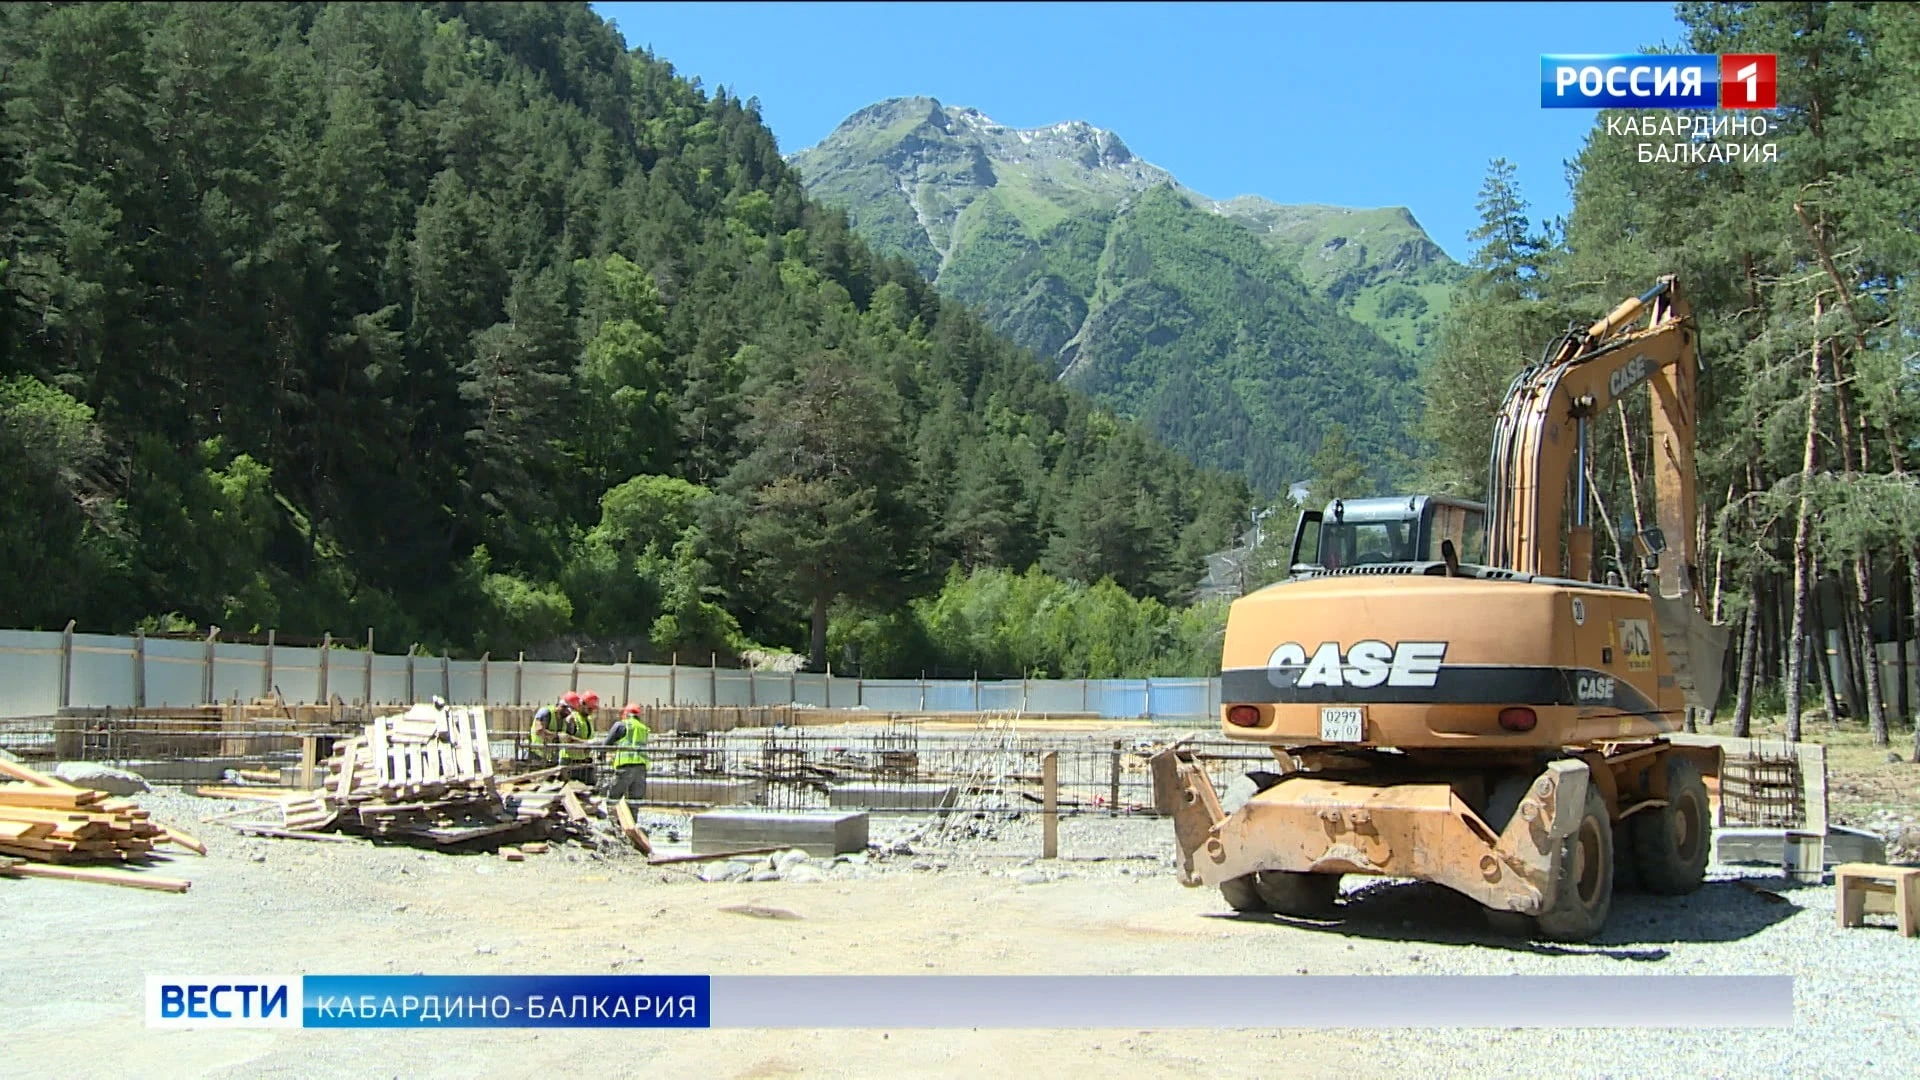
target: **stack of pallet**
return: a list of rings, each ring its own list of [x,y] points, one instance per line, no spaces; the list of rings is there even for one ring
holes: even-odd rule
[[[288,826],[302,819],[309,829],[335,823],[344,831],[377,837],[406,836],[447,844],[526,829],[547,833],[590,822],[585,785],[561,783],[538,776],[501,784],[495,777],[484,710],[416,705],[406,715],[377,718],[362,734],[339,745],[327,764],[327,779],[317,795],[324,807],[288,807]],[[319,820],[324,813],[335,815],[324,823]]]
[[[94,790],[73,786],[21,765],[0,760],[0,775],[12,782],[0,783],[0,856],[10,857],[0,873],[24,875],[34,870],[30,863],[118,862],[144,863],[157,844],[173,843],[205,855],[205,846],[185,834],[171,831],[149,819],[147,812],[131,800],[112,798]],[[62,876],[134,884],[133,880],[76,871],[59,874],[41,873],[37,876]],[[149,883],[147,887],[177,887],[169,891],[185,891],[185,882]]]

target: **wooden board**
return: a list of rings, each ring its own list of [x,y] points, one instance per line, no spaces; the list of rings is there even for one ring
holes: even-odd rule
[[[19,877],[34,877],[112,885],[173,893],[186,893],[191,883],[181,880],[137,875],[111,871],[42,866],[31,864],[15,864],[1,867],[0,874]]]

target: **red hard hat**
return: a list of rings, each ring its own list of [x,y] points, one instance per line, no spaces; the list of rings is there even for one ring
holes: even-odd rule
[[[636,704],[628,704],[623,710],[623,716],[639,716],[643,715],[642,707]]]
[[[561,700],[562,704],[575,708],[581,707],[582,699],[579,693],[571,690],[563,694]]]
[[[599,697],[596,692],[589,690],[584,697],[584,703],[589,708],[597,708],[600,701]]]

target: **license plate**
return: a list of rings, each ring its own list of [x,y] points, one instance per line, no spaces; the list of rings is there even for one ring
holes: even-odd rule
[[[1321,737],[1323,741],[1332,742],[1357,743],[1364,740],[1364,710],[1359,707],[1324,707],[1321,712]]]

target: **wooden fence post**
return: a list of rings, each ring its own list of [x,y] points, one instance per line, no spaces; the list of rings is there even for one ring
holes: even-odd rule
[[[205,644],[205,656],[203,678],[203,702],[216,704],[218,700],[215,694],[215,675],[214,670],[216,643],[220,630],[219,626],[212,626],[209,631]]]
[[[370,710],[372,706],[375,656],[375,641],[374,630],[370,627],[367,633],[365,670],[364,675],[364,704]]]
[[[1110,816],[1115,817],[1119,815],[1120,789],[1122,772],[1121,765],[1122,740],[1115,739],[1113,743],[1110,770]]]
[[[146,642],[144,629],[136,629],[134,647],[134,675],[133,700],[135,708],[144,708],[146,703]]]
[[[521,707],[523,702],[524,651],[520,651],[517,657],[514,676],[514,707]]]
[[[1043,800],[1043,858],[1053,859],[1058,857],[1058,840],[1057,775],[1058,751],[1047,751],[1042,758]]]
[[[577,692],[579,688],[580,666],[582,651],[580,647],[576,646],[575,655],[572,663],[570,685],[570,689]]]
[[[71,696],[73,643],[76,620],[69,620],[63,631],[60,653],[60,684],[57,699],[57,707],[62,710],[70,708]]]
[[[450,668],[450,655],[443,649],[441,670],[442,678],[442,699],[452,705],[453,697],[451,691]]]
[[[327,631],[324,635],[319,657],[318,696],[323,705],[330,700],[329,688],[330,674],[330,657],[332,641],[331,634]],[[369,693],[369,705],[371,697]]]
[[[623,681],[620,706],[623,710],[625,705],[631,701],[632,654],[629,650],[626,656],[626,660],[623,672]]]
[[[677,706],[677,652],[670,655],[669,687],[666,704],[670,707]]]
[[[267,633],[267,642],[265,648],[262,689],[261,696],[267,697],[272,695],[274,687],[274,654],[276,639],[276,630],[270,627]]]
[[[406,673],[404,685],[404,692],[405,704],[410,705],[416,702],[415,677],[415,652],[418,647],[417,642],[409,645],[406,655]]]

